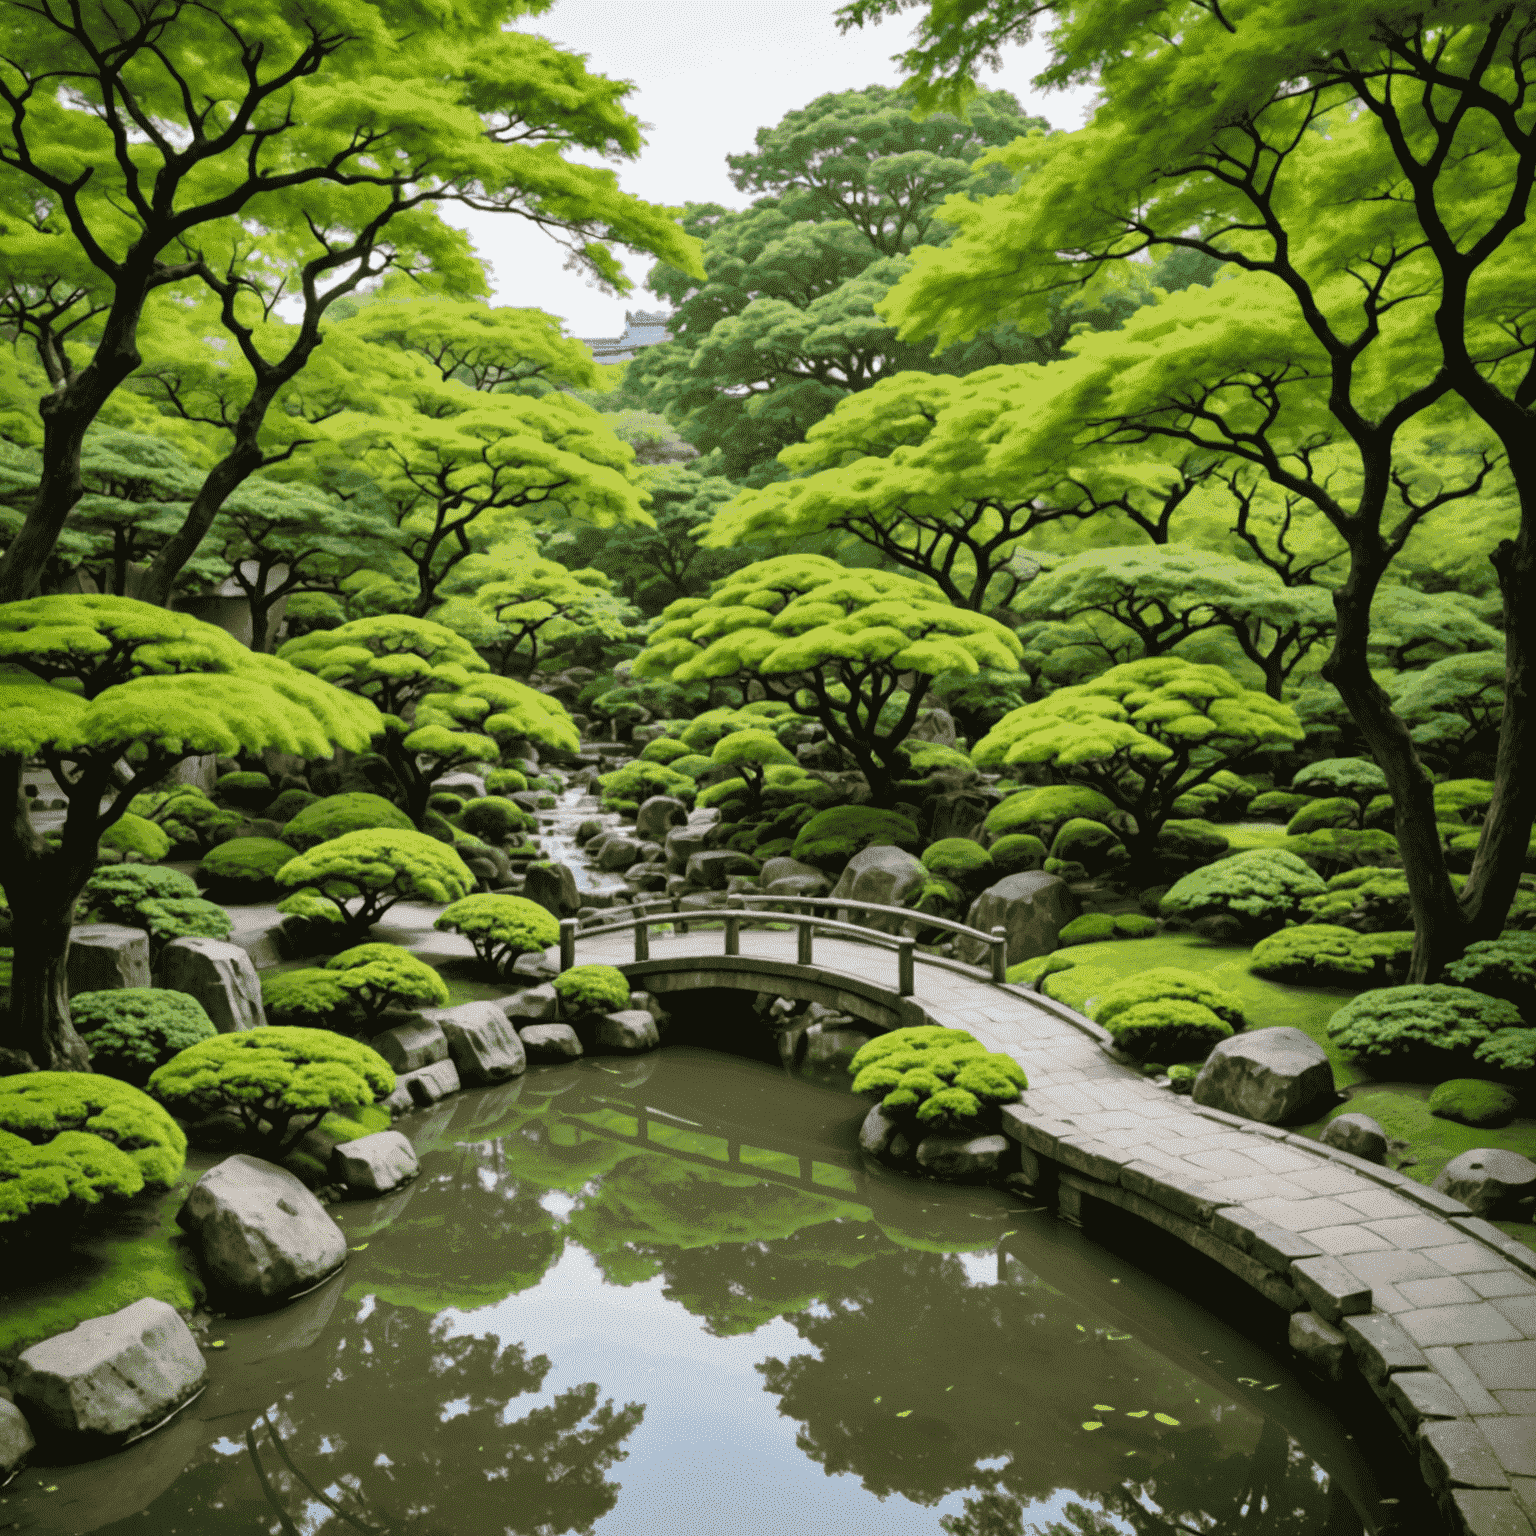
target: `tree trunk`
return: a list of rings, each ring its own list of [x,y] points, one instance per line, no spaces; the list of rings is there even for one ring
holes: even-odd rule
[[[169,606],[175,581],[197,550],[227,498],[263,463],[263,455],[256,445],[254,429],[249,439],[240,441],[208,474],[187,512],[183,524],[155,557],[141,579],[138,592],[140,600],[163,607]]]

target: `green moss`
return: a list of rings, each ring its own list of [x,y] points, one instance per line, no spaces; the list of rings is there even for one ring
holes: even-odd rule
[[[100,845],[121,855],[126,860],[152,864],[167,857],[172,847],[172,838],[158,823],[126,811],[114,824],[101,834]]]
[[[1010,983],[1033,987],[1037,986],[1045,976],[1071,967],[1072,959],[1058,952],[1019,962],[1006,970],[1006,980]]]
[[[646,744],[640,755],[642,760],[664,764],[670,764],[680,758],[690,755],[694,749],[675,737],[663,736],[655,739]]]
[[[984,822],[984,832],[994,840],[1009,834],[1026,833],[1045,839],[1054,835],[1064,822],[1076,818],[1106,822],[1115,812],[1115,805],[1102,794],[1084,786],[1047,786],[1025,790],[1006,799],[993,809]]]
[[[1155,845],[1155,857],[1158,870],[1165,878],[1174,878],[1200,866],[1221,858],[1229,851],[1230,841],[1226,834],[1205,820],[1168,820],[1158,833]]]
[[[696,780],[700,775],[711,770],[716,766],[710,756],[690,752],[687,756],[676,758],[666,765],[674,771]]]
[[[1278,980],[1340,985],[1360,984],[1371,978],[1384,979],[1388,966],[1405,964],[1415,941],[1412,931],[1366,935],[1340,926],[1314,923],[1285,929],[1260,941],[1253,949],[1251,967],[1255,974]]]
[[[1072,965],[1067,968],[1046,973],[1040,983],[1040,988],[1047,995],[1084,1014],[1102,992],[1116,983],[1119,978],[1115,971],[1092,965]]]
[[[1484,1080],[1462,1078],[1445,1081],[1435,1087],[1428,1101],[1430,1114],[1480,1129],[1505,1126],[1513,1119],[1518,1108],[1516,1095],[1502,1085]]]
[[[510,966],[521,954],[541,952],[559,941],[559,921],[543,907],[527,898],[498,893],[483,893],[466,896],[450,905],[433,921],[436,930],[456,932],[469,939],[481,961],[498,973]]]
[[[214,791],[216,798],[239,810],[254,814],[262,812],[278,794],[276,788],[266,774],[258,772],[236,771],[221,775],[216,782]]]
[[[465,797],[449,791],[438,791],[429,795],[427,802],[428,809],[448,818],[454,817],[463,810],[466,804]]]
[[[793,857],[829,873],[839,872],[856,853],[876,844],[893,845],[914,851],[922,845],[918,829],[910,819],[896,812],[864,806],[840,806],[821,811],[805,823],[794,842]]]
[[[528,779],[521,770],[502,766],[491,771],[484,780],[488,795],[495,796],[505,796],[512,793],[526,791],[529,787]]]
[[[456,818],[459,826],[473,835],[489,843],[498,844],[538,829],[537,817],[510,800],[500,796],[488,796],[468,801]]]
[[[227,939],[233,928],[232,922],[222,905],[198,897],[187,898],[149,899],[140,903],[138,909],[140,924],[148,930],[152,950],[157,950],[174,939],[185,937]]]
[[[697,789],[695,781],[688,775],[659,763],[636,760],[619,769],[599,776],[597,781],[605,809],[632,813],[646,799],[659,795],[668,795],[692,807]]]
[[[1039,838],[1029,834],[1009,834],[998,839],[988,847],[998,879],[1015,873],[1042,869],[1047,853],[1045,845]]]
[[[406,813],[381,796],[363,791],[325,797],[304,808],[283,827],[282,839],[297,851],[303,851],[349,832],[371,829],[413,830],[413,825]]]
[[[1286,837],[1280,847],[1301,859],[1325,878],[1341,872],[1369,866],[1390,867],[1402,863],[1396,837],[1382,830],[1355,830],[1347,828],[1329,828]]]
[[[1150,937],[1159,930],[1155,920],[1138,913],[1109,914],[1103,913],[1090,913],[1073,920],[1062,929],[1059,938],[1060,945],[1067,947],[1119,938],[1124,939]]]
[[[336,973],[342,986],[359,1007],[364,1030],[370,1032],[379,1025],[386,1010],[393,1007],[421,1008],[447,1005],[449,998],[447,986],[434,968],[402,946],[388,943],[369,943],[353,947],[328,960],[324,969]]]
[[[1438,984],[1374,989],[1362,993],[1335,1014],[1328,1024],[1329,1035],[1339,1046],[1376,1070],[1387,1068],[1407,1077],[1441,1077],[1458,1062],[1471,1061],[1474,1050],[1499,1029],[1521,1026],[1521,1017],[1513,1004],[1460,987]]]
[[[308,806],[317,803],[320,797],[307,790],[294,788],[282,791],[266,808],[263,813],[265,819],[284,824]]]
[[[1506,1028],[1500,1030],[1476,1048],[1473,1059],[1477,1066],[1508,1078],[1514,1082],[1529,1087],[1536,1076],[1536,1028]]]
[[[71,1019],[91,1051],[93,1070],[142,1087],[152,1072],[179,1051],[218,1033],[201,1003],[187,993],[151,987],[138,987],[77,994],[70,999]]]
[[[918,1026],[894,1030],[870,1040],[855,1055],[849,1066],[855,1092],[878,1095],[887,1113],[913,1120],[922,1131],[948,1131],[974,1125],[987,1110],[1015,1101],[1028,1082],[1022,1069],[1010,1056],[991,1052],[966,1031],[934,1026]]]
[[[77,920],[111,923],[129,926],[147,926],[138,909],[145,900],[198,899],[199,891],[195,881],[182,871],[165,868],[138,866],[115,866],[96,871],[87,882],[77,903]]]
[[[995,865],[989,852],[973,839],[956,837],[939,840],[928,847],[919,858],[926,869],[943,880],[973,892],[983,889],[995,878]]]
[[[1257,819],[1269,819],[1287,821],[1301,809],[1313,802],[1310,796],[1293,792],[1275,790],[1262,793],[1254,798],[1247,807],[1248,814]]]
[[[264,1011],[270,1022],[282,1025],[320,1025],[333,1028],[350,1029],[353,1023],[354,1005],[352,996],[336,972],[320,967],[305,967],[281,972],[267,972],[260,976]]]
[[[218,899],[249,902],[263,899],[276,891],[275,875],[294,855],[294,850],[285,842],[273,838],[250,837],[232,839],[209,850],[202,860],[199,873]]]
[[[1231,1025],[1201,1003],[1189,997],[1165,996],[1153,1000],[1143,1001],[1119,1008],[1109,1019],[1101,1019],[1121,1051],[1139,1061],[1203,1061],[1213,1047],[1234,1033]],[[1100,1009],[1113,991],[1100,997]]]
[[[1295,855],[1279,851],[1259,850],[1232,855],[1182,876],[1162,898],[1160,915],[1189,923],[1214,923],[1253,940],[1299,919],[1303,900],[1327,892],[1324,881]]]
[[[1536,1022],[1536,933],[1508,930],[1496,939],[1475,942],[1468,946],[1463,956],[1446,967],[1443,975],[1447,982],[1507,1000],[1517,1006],[1527,1022]]]
[[[1136,975],[1119,980],[1100,994],[1090,1017],[1110,1029],[1120,1014],[1146,1003],[1172,999],[1192,1001],[1211,1011],[1232,1029],[1242,1029],[1246,1023],[1241,998],[1225,989],[1200,972],[1176,967],[1152,967]],[[1159,1056],[1165,1060],[1182,1058]]]
[[[564,1003],[567,1014],[572,1016],[619,1011],[628,1007],[631,986],[623,973],[614,966],[592,964],[575,966],[556,977],[553,986]]]
[[[1080,863],[1092,876],[1121,866],[1126,862],[1127,854],[1121,839],[1111,828],[1098,821],[1082,817],[1072,817],[1063,822],[1052,842],[1049,856],[1056,861]]]

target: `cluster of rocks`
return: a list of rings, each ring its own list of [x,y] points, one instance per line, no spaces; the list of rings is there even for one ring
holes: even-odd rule
[[[71,931],[66,975],[69,994],[151,986],[184,992],[199,1001],[220,1033],[251,1028],[266,1024],[259,979],[248,950],[230,941],[200,937],[185,937],[172,940],[161,949],[152,971],[148,934],[144,929],[116,924],[76,924]]]

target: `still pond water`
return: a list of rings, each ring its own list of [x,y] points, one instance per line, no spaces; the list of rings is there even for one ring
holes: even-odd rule
[[[1272,1352],[1046,1211],[996,1191],[947,1188],[864,1169],[855,1142],[862,1106],[838,1088],[790,1079],[774,1067],[684,1045],[641,1060],[538,1068],[509,1086],[466,1094],[406,1122],[423,1154],[420,1180],[391,1198],[337,1208],[353,1249],[342,1275],[276,1316],[218,1324],[209,1391],[167,1428],[120,1455],[82,1467],[27,1470],[0,1495],[0,1530],[133,1536],[351,1536],[357,1532],[633,1536],[1026,1536],[1111,1536],[1112,1532],[1324,1536],[1430,1528],[1410,1478],[1389,1445],[1362,1446]]]

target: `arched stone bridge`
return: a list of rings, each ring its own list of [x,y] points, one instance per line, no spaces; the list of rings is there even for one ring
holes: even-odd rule
[[[825,1003],[883,1028],[926,1022],[967,1029],[991,1049],[1013,1055],[1029,1076],[1022,1103],[1004,1109],[1004,1130],[1019,1143],[1025,1176],[1072,1218],[1100,1221],[1126,1210],[1176,1235],[1292,1316],[1291,1341],[1329,1372],[1359,1371],[1419,1457],[1424,1475],[1452,1529],[1480,1536],[1532,1536],[1536,1520],[1536,1254],[1453,1200],[1400,1174],[1283,1130],[1240,1119],[1171,1095],[1104,1054],[1105,1032],[1072,1010],[975,968],[914,951],[912,943],[825,919],[777,912],[692,914],[688,933],[657,931],[670,914],[564,931],[562,963],[613,963],[652,993],[719,986]],[[761,921],[792,925],[796,932],[755,926]]]

